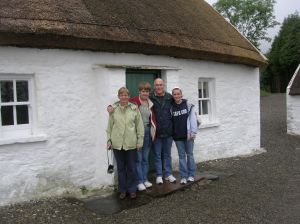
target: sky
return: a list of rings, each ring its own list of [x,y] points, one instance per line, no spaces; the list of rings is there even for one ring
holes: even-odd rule
[[[285,18],[289,15],[297,11],[300,13],[300,0],[277,0],[274,8],[274,12],[276,19],[279,23],[282,23],[284,19]],[[263,53],[265,53],[270,49],[271,45],[272,42],[274,38],[278,33],[280,29],[281,25],[281,24],[273,28],[269,29],[268,30],[268,37],[272,38],[272,40],[270,43],[265,41],[261,42],[260,48]],[[210,4],[217,2],[217,0],[204,0]]]

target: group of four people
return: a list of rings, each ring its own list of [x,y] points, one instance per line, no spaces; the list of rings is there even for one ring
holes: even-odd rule
[[[182,98],[182,92],[180,88],[176,87],[172,89],[172,95],[165,91],[164,81],[159,78],[154,81],[154,91],[150,94],[151,84],[144,82],[139,84],[139,96],[130,98],[129,92],[127,88],[123,87],[119,89],[118,94],[119,101],[107,108],[109,115],[109,120],[107,130],[107,148],[113,150],[117,164],[120,198],[125,199],[127,192],[131,198],[136,198],[136,190],[141,191],[153,186],[148,179],[149,162],[148,160],[152,143],[155,161],[156,179],[156,184],[163,184],[163,175],[166,181],[175,182],[176,178],[172,174],[172,168],[171,147],[174,139],[178,152],[179,158],[180,183],[185,184],[189,181],[194,181],[196,168],[195,162],[193,156],[193,146],[197,131],[197,117],[194,106]],[[163,155],[163,162],[161,157]]]

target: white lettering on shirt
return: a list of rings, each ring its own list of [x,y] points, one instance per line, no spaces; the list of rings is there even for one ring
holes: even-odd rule
[[[184,109],[180,111],[175,111],[173,112],[173,116],[178,116],[182,115],[187,114],[187,109]]]

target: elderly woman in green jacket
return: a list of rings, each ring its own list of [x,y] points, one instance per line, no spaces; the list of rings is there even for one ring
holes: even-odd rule
[[[127,88],[123,87],[119,89],[118,94],[119,101],[116,105],[114,112],[109,115],[109,120],[107,130],[107,149],[113,149],[114,154],[117,164],[120,198],[125,199],[127,192],[130,196],[130,198],[136,198],[136,187],[137,183],[136,176],[136,169],[137,151],[143,146],[144,132],[144,127],[142,118],[140,112],[138,108],[135,104],[129,102],[129,92]]]

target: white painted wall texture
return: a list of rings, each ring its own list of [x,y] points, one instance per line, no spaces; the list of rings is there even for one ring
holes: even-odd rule
[[[258,69],[242,65],[227,64],[203,61],[176,59],[165,56],[150,56],[131,54],[118,54],[83,51],[61,50],[46,50],[6,47],[0,47],[0,74],[33,74],[35,86],[36,110],[36,128],[35,135],[43,134],[47,137],[45,141],[0,145],[0,170],[1,174],[0,189],[0,205],[37,198],[58,195],[68,192],[74,193],[79,192],[81,186],[85,186],[89,189],[101,188],[113,184],[114,178],[106,173],[106,128],[108,116],[105,106],[116,100],[117,91],[120,87],[125,85],[125,69],[105,68],[103,64],[167,66],[180,68],[178,70],[169,70],[163,71],[163,76],[166,80],[168,92],[175,86],[181,86],[184,96],[197,106],[198,86],[198,78],[202,77],[215,78],[215,86],[216,113],[218,126],[200,130],[195,144],[194,153],[197,162],[213,159],[249,154],[254,150],[260,148],[259,77]],[[178,158],[176,150],[173,146],[173,163],[177,163]]]
[[[287,93],[287,133],[289,134],[296,135],[300,135],[300,95],[294,95],[292,96]]]
[[[296,79],[296,77],[300,68],[300,65],[299,65],[289,83],[287,87],[286,95],[287,115],[287,133],[293,135],[300,135],[300,95],[289,95],[290,91],[290,90]]]

